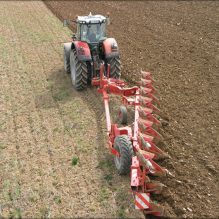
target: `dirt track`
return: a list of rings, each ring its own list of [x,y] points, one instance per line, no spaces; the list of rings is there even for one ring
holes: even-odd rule
[[[129,182],[128,178],[117,177],[113,166],[112,159],[104,145],[104,124],[101,101],[95,91],[90,90],[80,93],[73,90],[69,77],[63,72],[62,43],[68,40],[70,33],[67,29],[63,29],[62,24],[47,8],[42,2],[6,2],[0,1],[0,115],[0,217],[66,217],[110,217],[123,216],[125,209],[129,216],[135,217],[139,215],[134,211],[128,209],[131,202],[131,194],[126,195]],[[119,201],[119,205],[115,204]]]
[[[111,13],[112,23],[110,30],[110,35],[116,38],[120,47],[123,66],[123,75],[127,80],[135,82],[139,77],[140,68],[153,72],[160,92],[161,106],[169,125],[161,129],[165,140],[161,147],[171,155],[171,159],[161,163],[176,175],[175,179],[163,179],[168,188],[163,197],[156,197],[165,207],[171,217],[210,217],[214,218],[219,216],[218,200],[218,164],[219,160],[218,153],[218,65],[219,58],[218,53],[218,40],[219,2],[199,2],[195,1],[181,2],[174,1],[160,2],[153,1],[137,2],[121,2],[117,1],[111,2],[74,2],[67,2],[46,2],[47,6],[61,19],[66,18],[74,19],[76,15],[85,15],[92,11],[92,13],[105,14],[107,10]]]

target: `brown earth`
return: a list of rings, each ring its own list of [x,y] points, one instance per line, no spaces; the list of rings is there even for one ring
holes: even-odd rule
[[[0,217],[32,218],[47,217],[62,217],[66,218],[75,217],[108,217],[113,218],[126,215],[130,217],[138,217],[139,213],[134,210],[131,193],[128,193],[129,183],[129,177],[121,177],[117,175],[113,165],[113,159],[105,147],[104,137],[105,123],[101,100],[94,88],[80,93],[76,92],[72,87],[70,77],[63,72],[63,43],[69,39],[70,33],[69,29],[63,29],[62,24],[47,8],[43,2],[33,1],[18,2],[6,1],[0,1],[0,122]]]
[[[95,14],[105,14],[110,11],[112,24],[109,28],[110,35],[116,38],[120,47],[123,71],[123,77],[134,84],[139,78],[139,72],[141,68],[152,72],[157,82],[155,87],[159,88],[161,108],[168,123],[161,131],[164,137],[162,148],[171,155],[171,159],[161,163],[174,174],[175,178],[160,179],[166,184],[167,189],[163,196],[154,197],[164,205],[170,217],[201,218],[215,218],[219,216],[218,162],[219,164],[218,133],[218,66],[219,56],[218,52],[219,38],[218,30],[219,18],[219,3],[215,1],[145,1],[139,2],[123,1],[93,1],[89,2],[81,1],[50,1],[45,3],[59,19],[67,18],[74,19],[76,15],[85,15],[91,12]]]

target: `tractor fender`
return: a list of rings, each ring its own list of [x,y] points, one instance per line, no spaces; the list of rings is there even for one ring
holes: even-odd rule
[[[90,61],[92,60],[89,46],[88,45],[86,42],[78,41],[74,41],[73,40],[71,49],[75,49],[77,53],[77,56],[79,61]]]
[[[118,45],[115,39],[113,38],[107,38],[107,39],[103,41],[103,47],[105,55],[106,58],[117,57],[119,56],[119,50]]]

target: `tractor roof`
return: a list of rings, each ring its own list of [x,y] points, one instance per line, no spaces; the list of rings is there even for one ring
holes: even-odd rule
[[[95,23],[102,23],[106,21],[106,17],[105,17],[101,15],[92,15],[91,13],[87,16],[78,16],[77,18],[77,22],[82,23],[90,24]]]

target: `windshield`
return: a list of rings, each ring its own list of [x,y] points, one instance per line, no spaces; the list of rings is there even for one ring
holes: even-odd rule
[[[81,24],[81,41],[84,41],[92,43],[93,42],[99,42],[100,39],[106,36],[105,29],[105,23],[101,23],[103,24]]]

